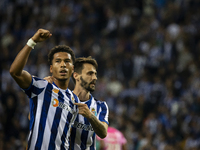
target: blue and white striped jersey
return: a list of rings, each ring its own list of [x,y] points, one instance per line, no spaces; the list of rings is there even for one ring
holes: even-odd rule
[[[88,119],[79,114],[78,114],[72,128],[70,144],[71,150],[96,150],[96,135],[94,131],[93,130],[92,126],[89,122]],[[80,102],[87,104],[89,108],[100,121],[105,122],[108,124],[108,117],[109,111],[106,102],[98,101],[93,98],[92,95],[91,96],[90,100],[89,100],[85,102]]]
[[[69,148],[69,139],[71,127],[73,124],[77,114],[77,106],[72,103],[79,101],[77,97],[68,89],[67,90],[63,90],[57,87],[54,83],[52,85],[45,80],[36,77],[32,77],[32,82],[29,88],[24,90],[30,99],[30,131],[28,139],[28,145],[27,149],[32,150],[55,150],[59,149],[66,150]]]

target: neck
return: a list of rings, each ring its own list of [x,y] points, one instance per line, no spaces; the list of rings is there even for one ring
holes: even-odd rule
[[[90,98],[90,92],[82,88],[81,86],[75,85],[75,87],[73,91],[73,93],[77,95],[81,102],[82,100],[83,102],[89,100]]]
[[[64,90],[66,90],[68,88],[69,80],[70,79],[64,80],[59,80],[53,77],[53,82],[60,88]]]

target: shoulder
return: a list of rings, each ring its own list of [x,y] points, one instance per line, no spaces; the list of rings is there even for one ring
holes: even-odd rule
[[[95,98],[92,99],[97,103],[101,104],[103,101],[101,101]]]
[[[107,106],[107,103],[104,101],[99,100],[93,97],[93,101],[98,105],[103,106]]]
[[[35,76],[32,76],[32,83],[30,83],[34,86],[39,88],[43,88],[47,86],[48,82],[48,81],[45,80]]]
[[[98,105],[102,108],[100,109],[107,110],[108,108],[108,106],[106,102],[104,101],[99,100],[95,99],[94,99],[97,104]]]
[[[46,80],[33,76],[32,77],[32,81],[30,85],[27,89],[21,89],[30,97],[28,98],[32,98],[36,95],[38,95],[44,91],[44,89],[46,89],[48,85],[48,82]]]
[[[33,83],[34,82],[41,82],[48,83],[48,81],[38,77],[34,76],[32,76]]]
[[[106,104],[106,102],[105,101],[99,100],[94,97],[92,97],[92,100],[98,104]]]
[[[32,76],[33,79],[37,81],[40,80],[47,81],[36,76]]]

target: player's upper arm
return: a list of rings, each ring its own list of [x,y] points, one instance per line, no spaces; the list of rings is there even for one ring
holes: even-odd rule
[[[14,79],[17,83],[22,89],[25,89],[29,87],[32,81],[32,77],[27,71],[23,70],[20,76],[13,74],[11,74]]]

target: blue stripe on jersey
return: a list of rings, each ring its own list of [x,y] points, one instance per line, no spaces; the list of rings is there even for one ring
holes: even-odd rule
[[[62,110],[62,109],[58,107],[57,106],[56,111],[54,118],[53,124],[51,128],[51,132],[54,134],[51,134],[49,145],[48,149],[51,150],[55,150],[55,141],[57,134],[59,124],[61,116]],[[59,90],[58,94],[58,98],[59,102],[60,102],[64,103],[64,96]]]
[[[75,103],[78,103],[79,101],[77,96],[72,92],[75,99]]]
[[[78,103],[79,101],[77,96],[72,92],[75,99],[75,102]]]
[[[88,137],[89,131],[83,130],[82,129],[81,138],[81,147],[80,145],[81,149],[81,150],[85,150],[86,148],[87,142],[87,138],[85,137]],[[92,97],[91,95],[91,99],[84,104],[87,104],[89,109],[90,109],[90,106],[92,101]],[[89,125],[90,125],[90,124],[87,118],[84,117],[84,124]]]
[[[50,84],[48,84],[46,89],[50,89],[51,90],[46,90],[44,95],[44,99],[42,109],[40,121],[38,133],[39,137],[38,135],[37,141],[35,147],[37,149],[41,149],[42,141],[43,141],[44,131],[46,123],[47,116],[50,104],[51,104],[51,94],[49,92],[53,93],[52,92],[53,86]]]
[[[66,134],[69,129],[69,123],[68,121],[65,125],[63,134],[61,138],[62,143],[61,146],[61,150],[65,150],[65,146],[66,138],[67,134],[66,136],[65,132]],[[73,114],[69,113],[68,112],[67,119],[66,121],[71,120],[72,116],[72,115]]]
[[[34,117],[36,113],[37,103],[37,97],[32,98],[34,99],[30,99],[30,113],[29,111],[30,115],[30,119],[29,128],[31,131],[33,126],[34,126],[35,120],[34,118],[36,117]],[[31,140],[29,140],[28,143],[28,148],[26,149],[29,149],[30,148]],[[32,139],[32,137],[33,133],[32,132],[29,138],[30,139]]]
[[[76,146],[74,144],[72,145],[71,143],[75,143],[76,133],[76,128],[72,127],[72,132],[70,132],[74,134],[71,134],[70,146],[71,147],[70,150],[74,150],[74,147],[72,146]],[[77,116],[77,118],[78,118],[78,117]]]
[[[77,96],[72,92],[75,99],[75,103],[79,103],[80,102]],[[79,106],[75,105],[77,111],[78,108],[78,107]],[[77,116],[77,118],[78,118],[78,117]]]
[[[76,133],[76,127],[75,129],[72,125],[72,131],[70,132],[74,134],[71,134],[70,139],[70,150],[74,150],[74,148],[75,144],[71,144],[71,143],[75,143]],[[72,92],[75,99],[76,104],[78,102],[77,96]],[[79,122],[79,118],[77,116],[75,120],[78,122]],[[77,106],[78,105],[76,105],[76,106]]]
[[[33,86],[32,85],[33,91],[32,89],[32,93],[36,94],[34,95],[38,95],[45,89],[43,88],[37,88],[35,86]],[[36,88],[33,88],[33,87],[34,87]]]
[[[40,80],[44,80],[43,81],[45,80],[34,76],[34,78],[36,81]]]
[[[31,99],[30,100],[30,116],[29,129],[31,130],[35,121],[34,119],[35,117],[37,106],[37,98],[39,97],[35,97]]]
[[[74,150],[75,143],[74,145],[76,137],[76,127],[75,129],[72,125],[72,131],[70,132],[74,134],[71,134],[71,135],[70,139],[71,137],[70,142],[70,150]],[[77,96],[72,92],[75,99],[75,103],[78,103],[79,101]],[[78,123],[79,121],[79,117],[76,117],[75,121],[76,120]],[[76,104],[76,110],[78,106]],[[72,145],[72,143],[73,143],[73,144]]]
[[[70,107],[73,107],[74,106],[71,99],[71,95],[68,91],[68,88],[65,93],[66,93],[66,96],[70,99],[69,103]]]
[[[80,145],[81,149],[81,150],[85,150],[86,148],[87,143],[87,139],[89,131],[82,130],[81,137],[81,147]],[[84,124],[89,125],[90,125],[90,124],[87,118],[84,117]]]
[[[94,143],[95,143],[95,139],[96,135],[94,131],[92,138],[93,140],[94,141],[92,145],[90,146],[90,150],[95,150],[94,145],[95,147]]]
[[[105,104],[106,103],[101,103],[101,106],[102,110],[100,114],[99,119],[101,121],[105,121],[104,119],[104,115],[105,117],[107,112],[107,108]],[[108,123],[107,121],[106,123]]]
[[[41,88],[35,87],[33,84],[32,86],[33,80],[32,78],[32,82],[30,86],[28,87],[30,88],[24,89],[23,89],[28,97],[31,98],[31,94],[34,93],[35,95],[39,95],[44,89],[45,88]]]

